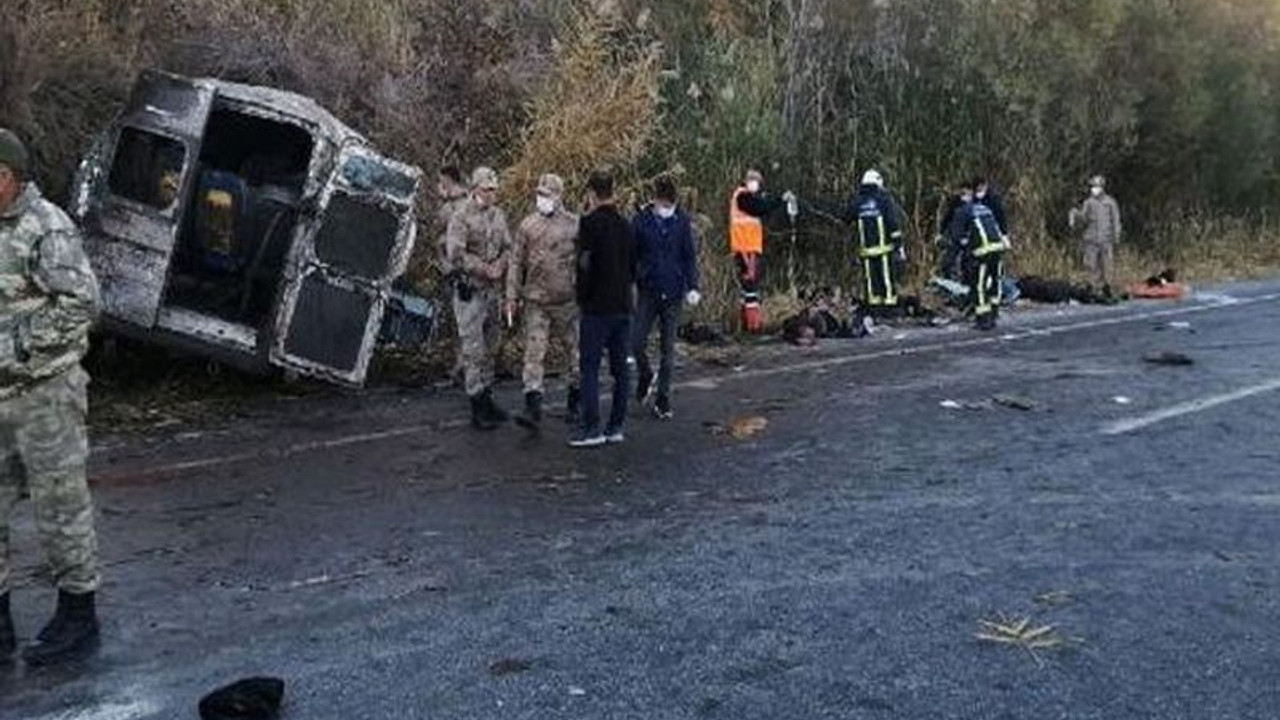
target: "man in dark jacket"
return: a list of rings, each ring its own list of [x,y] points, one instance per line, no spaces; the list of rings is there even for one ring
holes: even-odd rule
[[[576,253],[577,263],[576,294],[581,313],[580,327],[581,425],[570,441],[571,447],[588,448],[623,442],[629,385],[627,358],[631,337],[631,322],[634,288],[636,279],[635,240],[631,226],[619,212],[615,203],[613,178],[605,172],[595,172],[588,181],[592,210],[580,220]],[[604,432],[600,430],[599,377],[600,361],[607,350],[614,386],[611,414]]]
[[[643,403],[655,389],[653,372],[646,347],[655,321],[659,322],[661,349],[660,366],[657,379],[654,413],[660,420],[672,418],[670,394],[675,361],[675,341],[683,303],[697,306],[701,298],[698,288],[697,244],[691,219],[677,206],[677,189],[673,180],[664,176],[655,182],[653,201],[636,215],[633,222],[637,253],[639,297],[633,346],[638,372],[637,399]]]
[[[973,189],[975,201],[989,208],[1000,231],[1004,237],[1009,238],[1009,229],[1006,211],[1002,196],[992,188],[986,178],[980,176],[973,181]]]
[[[964,193],[968,200],[955,212],[949,237],[964,250],[964,277],[969,289],[969,302],[978,330],[991,330],[995,329],[1003,294],[1004,258],[1010,246],[991,208],[977,201],[970,188],[966,188]]]

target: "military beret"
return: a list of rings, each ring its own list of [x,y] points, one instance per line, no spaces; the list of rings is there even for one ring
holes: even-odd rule
[[[15,133],[0,127],[0,164],[9,168],[24,176],[29,171],[29,153],[21,140]]]

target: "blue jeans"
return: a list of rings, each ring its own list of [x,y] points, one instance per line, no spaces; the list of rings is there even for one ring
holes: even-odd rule
[[[582,413],[581,431],[585,434],[596,434],[600,429],[599,386],[600,363],[607,350],[610,370],[614,381],[613,398],[607,432],[620,432],[625,424],[629,391],[629,373],[627,359],[631,336],[631,319],[629,315],[583,315],[580,320],[580,370]]]
[[[681,314],[683,298],[663,299],[648,293],[641,293],[636,316],[636,324],[633,345],[639,377],[652,379],[653,373],[647,350],[648,340],[655,322],[660,324],[660,362],[658,376],[657,394],[660,398],[669,399],[675,362],[675,346],[677,330]]]

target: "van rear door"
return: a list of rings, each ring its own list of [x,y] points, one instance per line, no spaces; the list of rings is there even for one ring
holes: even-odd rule
[[[317,218],[303,229],[293,248],[291,266],[277,310],[271,360],[276,365],[343,384],[363,385],[376,344],[392,282],[404,272],[416,235],[414,204],[421,177],[420,170],[383,157],[362,144],[348,144],[341,149],[335,171],[320,195]]]
[[[144,328],[154,327],[160,307],[171,260],[199,160],[202,137],[216,92],[211,83],[150,71],[139,77],[125,111],[109,135],[103,159],[89,185],[96,201],[88,204],[86,220],[92,230],[85,243],[102,285],[105,315],[113,319]]]

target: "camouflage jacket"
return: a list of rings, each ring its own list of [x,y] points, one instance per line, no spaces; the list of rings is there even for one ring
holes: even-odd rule
[[[467,201],[467,197],[463,195],[458,197],[443,200],[436,210],[433,227],[433,236],[438,239],[438,256],[437,260],[441,268],[447,267],[447,233],[449,224],[452,218]]]
[[[100,299],[97,281],[82,247],[78,229],[61,209],[44,199],[34,184],[29,182],[11,208],[0,215],[0,399],[13,397],[32,385],[77,368],[89,346],[88,332],[99,310]]]
[[[575,244],[578,233],[579,221],[577,217],[561,209],[550,217],[537,213],[530,214],[520,225],[515,235],[515,242],[508,271],[506,297],[509,301],[520,300],[549,305],[568,303],[575,301]]]
[[[484,288],[498,288],[505,274],[511,243],[511,237],[505,213],[498,207],[484,207],[470,199],[460,207],[450,220],[446,236],[447,253],[445,267],[446,273],[462,275],[471,284]]]

